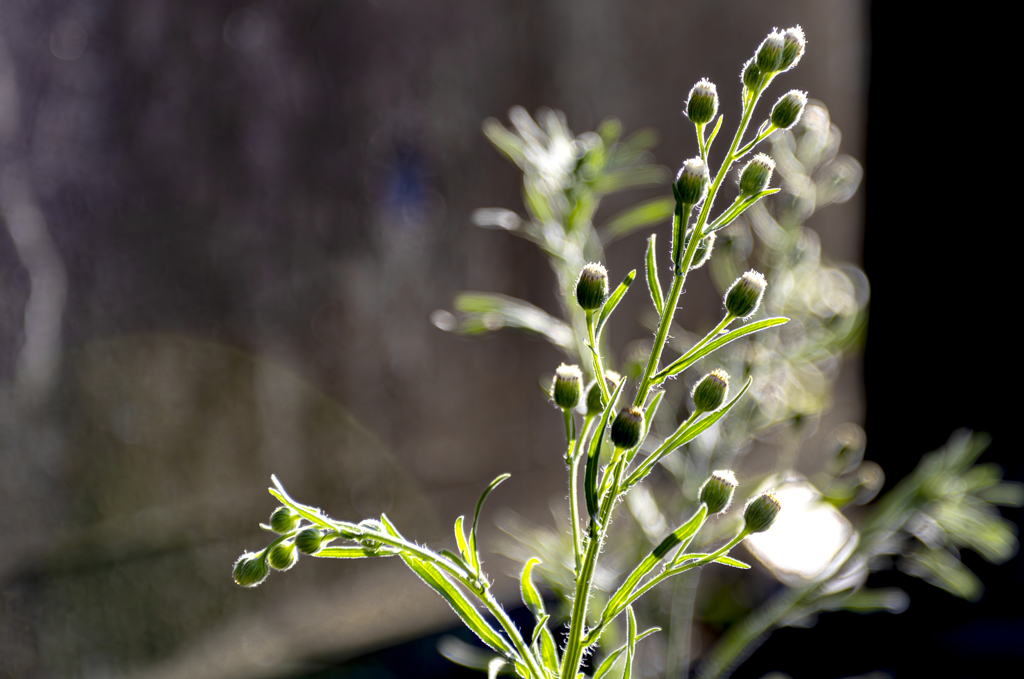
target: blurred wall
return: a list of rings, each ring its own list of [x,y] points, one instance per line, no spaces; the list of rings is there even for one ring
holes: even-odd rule
[[[738,117],[739,69],[771,27],[803,24],[809,40],[807,57],[766,96],[768,100],[794,86],[825,102],[844,135],[843,152],[863,158],[867,48],[865,3],[858,0],[763,2],[578,1],[276,2],[0,0],[0,309],[0,644],[0,676],[79,676],[216,677],[274,675],[316,657],[354,652],[451,624],[451,611],[392,560],[338,564],[309,560],[251,592],[232,585],[229,570],[237,554],[266,544],[257,526],[275,506],[263,489],[275,472],[294,495],[348,520],[386,511],[418,541],[443,541],[455,516],[470,511],[481,486],[503,470],[514,476],[493,498],[536,521],[548,521],[548,498],[565,492],[558,447],[562,425],[537,390],[537,376],[561,359],[548,345],[512,334],[465,342],[430,327],[427,316],[464,288],[518,295],[554,312],[553,275],[531,245],[468,225],[470,211],[487,205],[521,209],[518,172],[494,151],[479,132],[480,121],[517,105],[560,108],[578,133],[615,114],[629,131],[652,125],[663,134],[656,158],[671,168],[696,151],[690,125],[679,113],[691,84],[704,75],[718,83],[727,124]],[[860,258],[862,202],[857,198],[811,219],[829,256],[856,261]],[[709,281],[701,277],[689,286],[684,323],[698,326],[716,305]],[[615,246],[607,255],[613,272],[637,265],[644,239],[638,235]],[[597,220],[641,196],[610,199]],[[638,325],[612,337],[619,347],[644,332]],[[846,407],[857,414],[859,386],[854,378]],[[514,583],[499,576],[499,592],[513,597]]]

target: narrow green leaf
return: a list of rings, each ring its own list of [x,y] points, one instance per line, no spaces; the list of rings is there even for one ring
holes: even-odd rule
[[[572,329],[562,320],[527,302],[514,298],[494,293],[472,292],[462,292],[455,296],[453,304],[456,310],[464,314],[458,329],[459,333],[472,335],[490,332],[506,327],[519,329],[538,334],[544,337],[551,343],[564,351],[575,351],[575,342]]]
[[[593,675],[593,679],[601,679],[611,671],[615,662],[626,649],[625,644],[607,655]],[[636,636],[636,643],[650,635],[661,630],[661,628],[653,627]]]
[[[650,226],[671,218],[675,207],[675,200],[670,197],[660,197],[633,206],[615,215],[602,227],[602,241],[606,245],[639,229]]]
[[[474,572],[473,570],[461,555],[455,553],[447,549],[441,549],[440,554],[459,566],[466,571],[467,575]]]
[[[463,592],[432,564],[406,555],[402,555],[403,560],[415,574],[444,598],[464,623],[472,631],[489,647],[508,658],[518,660],[518,654],[508,641],[488,624],[478,610],[468,599]]]
[[[723,119],[723,115],[720,114],[718,118],[717,122],[712,133],[708,139],[705,147],[707,152],[709,153],[712,142],[714,141],[722,125]]]
[[[634,269],[628,274],[616,289],[609,297],[603,306],[598,320],[595,327],[595,335],[599,337],[603,326],[622,298],[635,278],[636,270]]]
[[[559,659],[556,645],[553,637],[545,622],[542,626],[540,641],[540,657],[546,669],[557,675],[559,668]]]
[[[781,188],[774,188],[765,190],[747,197],[739,199],[722,214],[709,225],[705,231],[705,235],[716,231],[726,227],[734,220],[761,199],[779,192]]]
[[[479,573],[480,565],[477,537],[477,530],[480,513],[485,500],[492,491],[505,480],[509,478],[512,474],[506,473],[495,478],[487,488],[482,493],[477,503],[472,527],[469,539],[469,545],[470,555],[475,572]]]
[[[354,546],[345,546],[325,547],[319,550],[314,556],[318,558],[358,558],[381,557],[393,556],[400,553],[400,550],[387,546],[383,546],[375,550],[371,550],[361,546],[358,545]]]
[[[592,520],[596,519],[598,508],[598,488],[597,483],[600,461],[600,450],[605,430],[612,412],[613,412],[619,396],[627,380],[623,378],[612,395],[592,438],[589,448],[585,476],[585,494],[588,512]]]
[[[736,559],[726,556],[717,557],[714,562],[740,569],[749,569],[751,565]]]
[[[539,638],[545,628],[546,624],[550,617],[551,616],[545,613],[536,620],[534,628],[530,644],[536,645]]]
[[[622,679],[631,679],[632,675],[632,668],[635,651],[637,631],[636,620],[631,606],[626,608],[627,616],[627,645],[625,665],[624,671]]]
[[[467,563],[471,561],[471,557],[464,531],[464,516],[459,516],[455,522],[455,528],[454,530],[458,548],[463,558]]]
[[[542,598],[531,580],[533,566],[542,562],[536,558],[531,558],[526,563],[522,571],[520,581],[522,598],[525,604],[538,620],[545,615],[545,612]]]
[[[659,384],[669,377],[680,373],[701,359],[709,355],[720,348],[740,338],[759,331],[787,323],[790,319],[783,317],[774,317],[750,323],[734,330],[708,343],[696,351],[688,352],[657,373],[652,381],[655,384]]]
[[[525,168],[525,144],[519,137],[509,131],[497,120],[493,118],[489,118],[483,122],[483,131],[492,144],[512,160],[519,168]]]
[[[656,234],[652,234],[649,238],[646,256],[646,267],[647,281],[650,294],[656,310],[660,316],[664,314],[664,302],[663,293],[658,276],[656,258]]]

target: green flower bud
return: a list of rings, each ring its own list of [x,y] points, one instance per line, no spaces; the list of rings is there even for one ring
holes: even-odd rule
[[[601,390],[595,380],[588,389],[586,402],[587,408],[587,414],[591,416],[599,414],[603,411],[606,405]],[[617,388],[619,383],[622,379],[620,374],[614,371],[606,370],[605,376],[608,387],[612,391]]]
[[[618,447],[625,449],[633,448],[639,443],[643,432],[644,416],[642,411],[634,407],[629,407],[621,409],[611,426],[611,440]]]
[[[301,519],[300,515],[289,507],[281,506],[274,510],[270,518],[270,525],[273,530],[281,535],[293,531],[299,523]]]
[[[768,491],[755,498],[750,499],[745,507],[744,512],[745,529],[751,533],[763,532],[769,529],[777,518],[781,505],[774,495],[772,491]]]
[[[690,266],[690,271],[695,270],[700,268],[710,259],[716,239],[716,233],[713,232],[702,239],[697,245],[692,262]],[[684,248],[688,247],[692,230],[685,240]]]
[[[794,27],[786,29],[783,34],[784,45],[782,59],[779,70],[783,71],[788,70],[797,65],[805,50],[806,41],[802,28],[798,25]]]
[[[741,195],[754,195],[764,190],[770,182],[775,165],[774,159],[763,153],[758,153],[745,165],[741,172],[739,184]]]
[[[557,369],[553,382],[551,395],[554,401],[560,408],[567,409],[575,408],[579,404],[582,387],[582,373],[578,365],[567,365],[563,363]]]
[[[686,107],[686,114],[692,122],[699,124],[707,124],[715,118],[718,110],[718,98],[716,86],[705,78],[694,85],[690,92]]]
[[[741,76],[742,82],[748,90],[756,91],[760,89],[762,82],[762,75],[761,71],[758,67],[755,59],[750,59],[745,63]]]
[[[773,107],[770,118],[772,125],[780,129],[789,129],[796,125],[799,121],[807,102],[806,92],[802,92],[798,90],[792,90],[780,98]]]
[[[705,481],[699,492],[699,501],[707,505],[709,514],[715,514],[725,511],[729,506],[738,483],[734,474],[731,470],[717,470]]]
[[[692,205],[699,203],[706,195],[710,181],[709,171],[702,158],[696,157],[685,161],[677,176],[676,185],[680,200],[683,204]]]
[[[578,302],[583,309],[590,311],[600,308],[604,303],[608,295],[608,276],[606,268],[599,263],[591,262],[583,267],[576,284],[576,297]]]
[[[714,412],[723,405],[728,391],[729,381],[729,375],[724,370],[716,369],[704,376],[695,386],[691,394],[697,410],[703,412]]]
[[[240,556],[233,566],[233,578],[236,584],[245,587],[256,587],[264,581],[269,573],[269,569],[265,560],[262,554],[258,553],[247,552]]]
[[[295,538],[295,545],[299,552],[309,555],[313,555],[320,550],[323,540],[323,534],[320,528],[310,527],[299,532]]]
[[[756,63],[761,72],[766,73],[771,73],[780,70],[783,58],[785,46],[785,42],[783,34],[774,29],[765,39],[758,48],[756,55]]]
[[[297,563],[298,559],[298,553],[293,542],[289,541],[284,541],[274,546],[270,551],[268,555],[268,561],[270,566],[277,570],[283,571],[287,570]]]
[[[757,310],[762,300],[767,285],[765,277],[754,269],[746,272],[734,282],[725,295],[725,306],[727,311],[734,316],[745,320],[751,317]]]

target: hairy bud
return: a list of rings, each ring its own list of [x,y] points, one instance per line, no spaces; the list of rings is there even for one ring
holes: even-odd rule
[[[606,405],[600,388],[595,380],[588,389],[586,402],[587,408],[587,414],[591,416],[602,413]],[[610,390],[616,389],[622,378],[620,374],[614,371],[606,370],[605,373],[606,382]]]
[[[763,274],[754,270],[749,270],[736,279],[725,294],[725,305],[727,312],[738,318],[745,320],[751,317],[758,309],[763,297],[767,283]]]
[[[745,529],[751,533],[763,532],[769,529],[775,521],[782,506],[770,490],[747,502],[744,512]]]
[[[247,552],[241,555],[234,565],[233,570],[233,578],[236,584],[245,587],[255,587],[262,583],[266,578],[269,572],[267,564],[262,554],[258,553]]]
[[[299,532],[295,538],[295,546],[302,554],[312,555],[320,550],[323,540],[323,534],[320,528],[310,527]]]
[[[704,265],[710,258],[713,250],[716,239],[716,233],[713,232],[702,239],[697,245],[690,268],[691,271],[698,269]],[[686,238],[686,245],[688,246],[690,238]]]
[[[806,92],[792,90],[780,98],[773,107],[770,118],[772,125],[780,129],[790,129],[799,121],[807,102]]]
[[[625,449],[634,448],[640,441],[643,432],[644,418],[642,411],[634,407],[628,407],[621,410],[613,422],[611,429],[611,439],[616,446]]]
[[[780,70],[783,58],[785,46],[785,42],[783,34],[774,29],[765,39],[758,48],[756,55],[756,62],[759,69],[764,73],[772,73]]]
[[[757,64],[755,59],[750,59],[745,63],[741,76],[742,82],[746,88],[752,91],[756,91],[760,89],[762,82],[762,73]]]
[[[287,570],[297,563],[298,559],[298,554],[292,541],[284,541],[274,546],[270,551],[268,555],[268,561],[270,566],[277,570],[283,571]]]
[[[788,70],[797,65],[805,50],[806,41],[802,28],[798,25],[787,29],[783,32],[784,45],[781,64],[779,70],[783,71]]]
[[[273,530],[281,535],[292,531],[299,523],[301,519],[300,515],[289,507],[281,506],[274,510],[270,518],[270,525]]]
[[[557,369],[553,382],[551,395],[554,401],[560,408],[567,409],[575,408],[580,400],[582,388],[582,372],[577,365],[568,365],[563,363]]]
[[[686,107],[686,114],[691,121],[698,124],[707,124],[715,118],[718,110],[718,98],[716,86],[705,78],[694,85],[690,92]]]
[[[727,394],[729,383],[729,376],[724,370],[716,369],[704,376],[695,386],[691,394],[697,410],[701,412],[714,412],[723,405]]]
[[[729,506],[738,483],[734,474],[731,470],[716,470],[703,484],[699,492],[699,501],[707,505],[709,514],[715,514],[725,511]]]
[[[600,308],[604,303],[608,295],[608,274],[606,268],[598,263],[592,262],[585,265],[581,271],[576,286],[576,297],[579,304],[585,310],[590,311]]]
[[[745,165],[741,172],[739,184],[741,195],[754,195],[764,190],[770,182],[775,166],[774,159],[763,153],[758,153]]]
[[[683,204],[694,205],[700,202],[706,195],[710,181],[709,171],[702,158],[696,157],[686,160],[677,176],[676,185],[680,200]]]

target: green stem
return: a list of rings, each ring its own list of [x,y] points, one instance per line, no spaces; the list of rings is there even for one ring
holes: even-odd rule
[[[703,338],[681,356],[670,364],[663,370],[657,373],[652,379],[652,383],[655,385],[659,384],[665,380],[668,372],[676,365],[686,361],[710,342],[736,318],[733,314],[727,313],[723,320]]]
[[[570,468],[570,487],[569,491],[570,513],[574,547],[575,569],[576,574],[580,572],[582,556],[582,542],[578,504],[578,464],[580,457],[578,451],[582,450],[582,446],[577,446],[571,455]],[[582,442],[588,438],[591,425],[596,418],[589,416],[585,420],[582,435],[577,439]]]
[[[529,647],[523,639],[518,629],[504,610],[500,603],[496,600],[488,588],[480,599],[499,622],[510,638],[531,673],[538,679],[547,679],[547,675]]]
[[[600,389],[606,404],[610,399],[610,395],[604,375],[599,348],[596,343],[594,325],[593,311],[589,310],[586,313],[586,318],[589,338],[592,351],[595,376]]]
[[[675,432],[664,440],[665,441],[640,464],[635,471],[628,476],[624,487],[628,489],[645,477],[662,456],[673,446],[672,442],[675,437],[675,434],[684,430],[697,420],[704,411],[699,410],[695,410],[687,420],[679,426]]]

